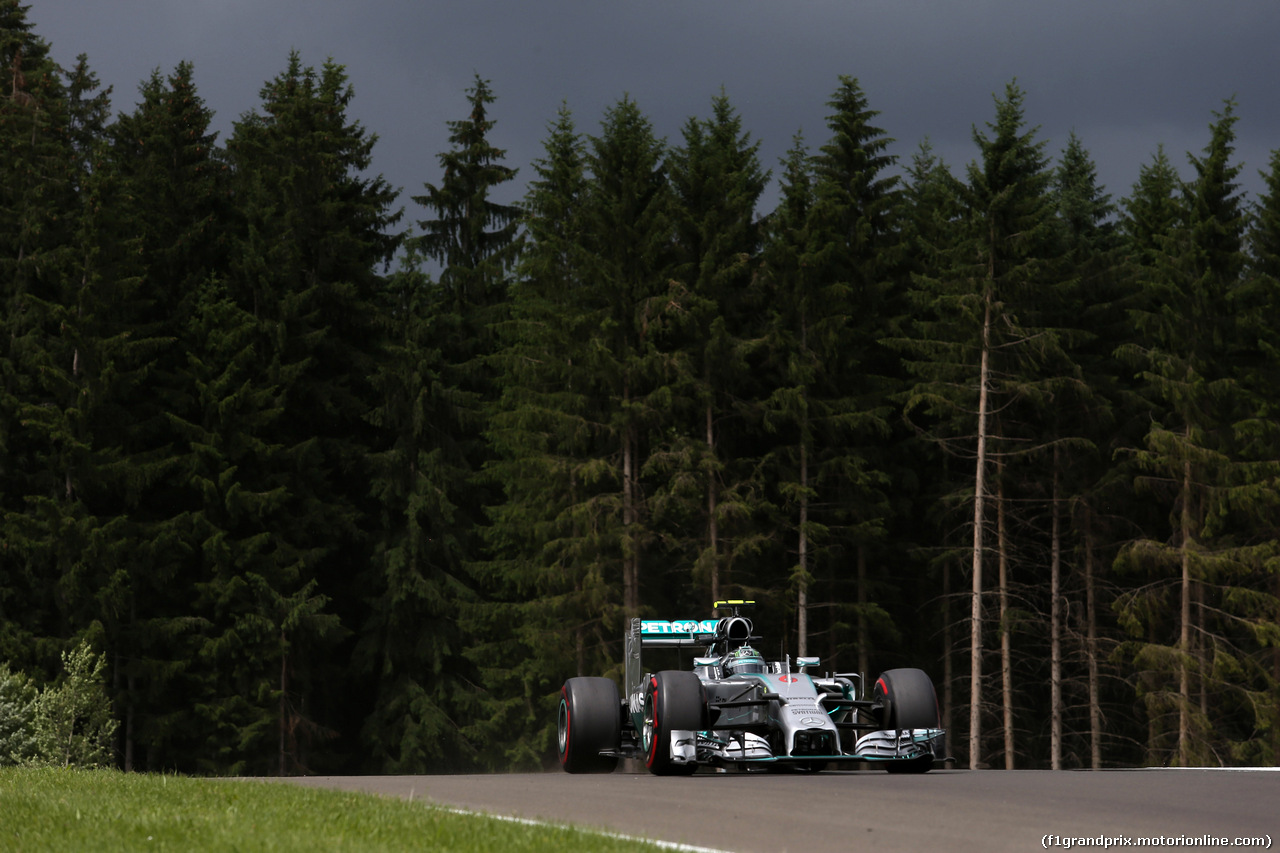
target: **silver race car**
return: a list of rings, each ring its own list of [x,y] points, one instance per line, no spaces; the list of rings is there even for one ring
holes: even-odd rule
[[[871,762],[897,773],[924,773],[946,755],[934,685],[921,669],[894,669],[879,674],[868,697],[863,676],[857,673],[809,674],[820,662],[813,657],[767,661],[756,651],[752,623],[739,612],[749,601],[716,602],[716,608],[731,609],[732,615],[720,619],[663,621],[633,619],[625,639],[625,702],[613,679],[596,677],[571,677],[562,688],[558,716],[558,749],[561,766],[570,773],[606,773],[614,770],[620,758],[640,758],[655,775],[691,775],[698,767],[791,768],[811,772],[842,763]],[[646,648],[702,649],[692,662],[692,670],[645,671],[641,653]]]

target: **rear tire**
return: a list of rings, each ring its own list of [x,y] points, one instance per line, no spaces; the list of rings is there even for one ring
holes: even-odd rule
[[[619,750],[621,741],[621,704],[618,688],[611,679],[596,677],[575,677],[567,680],[562,688],[558,717],[558,755],[562,768],[569,773],[609,773],[616,769],[619,755],[603,756],[599,754],[601,750]]]
[[[892,670],[882,673],[876,683],[873,698],[873,707],[879,707],[881,723],[886,730],[899,731],[910,729],[940,729],[940,717],[935,690],[932,682],[922,670],[905,668]],[[933,757],[923,757],[913,760],[885,762],[885,770],[890,773],[924,773],[932,767]]]
[[[654,775],[690,775],[698,769],[696,763],[682,764],[673,763],[670,752],[671,732],[682,730],[698,731],[704,729],[705,707],[704,691],[701,682],[694,673],[683,671],[663,671],[651,676],[645,691],[644,706],[644,727],[642,735],[646,766]]]

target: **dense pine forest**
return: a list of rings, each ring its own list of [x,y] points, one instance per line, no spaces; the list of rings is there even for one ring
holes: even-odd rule
[[[1239,192],[1232,100],[1207,117],[1203,150],[1176,155],[1159,147],[1119,202],[1100,185],[1084,139],[1044,140],[1024,121],[1024,92],[1012,82],[974,122],[972,162],[953,169],[923,144],[903,163],[856,78],[834,79],[821,138],[796,137],[784,162],[769,165],[723,93],[667,141],[628,96],[582,126],[567,106],[549,119],[541,159],[519,176],[489,139],[502,101],[482,76],[460,94],[447,149],[408,199],[377,176],[376,135],[349,115],[354,95],[343,66],[291,56],[221,141],[187,64],[152,75],[118,114],[85,57],[61,69],[16,0],[0,3],[0,664],[41,684],[56,684],[65,654],[85,643],[104,657],[118,767],[206,774],[409,773],[541,768],[553,762],[556,696],[566,676],[620,673],[622,628],[630,617],[705,618],[716,597],[750,597],[770,654],[819,655],[828,671],[921,666],[933,677],[960,766],[1023,767],[1280,764],[1280,182],[1280,150],[1267,165],[1261,198]],[[774,210],[760,209],[771,181],[780,189]]]

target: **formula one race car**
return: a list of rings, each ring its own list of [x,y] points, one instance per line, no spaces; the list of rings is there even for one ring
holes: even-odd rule
[[[625,639],[626,701],[611,678],[571,677],[562,688],[558,716],[558,750],[561,766],[570,773],[608,773],[615,769],[620,758],[642,758],[652,774],[691,775],[699,766],[753,768],[790,768],[812,772],[839,763],[870,762],[896,773],[923,773],[945,758],[945,742],[933,683],[919,669],[893,669],[880,674],[868,699],[861,673],[839,673],[816,677],[805,671],[820,664],[813,656],[766,662],[750,643],[757,640],[750,620],[738,614],[745,601],[716,602],[716,608],[731,606],[733,615],[718,619],[664,622],[633,619]],[[642,648],[685,648],[702,646],[703,654],[693,658],[693,669],[646,672],[641,661]]]

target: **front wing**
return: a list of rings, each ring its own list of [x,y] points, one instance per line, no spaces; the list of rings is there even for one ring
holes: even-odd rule
[[[945,731],[941,729],[915,729],[898,732],[888,731],[872,732],[859,739],[852,754],[772,755],[768,750],[753,749],[751,743],[743,739],[722,740],[710,732],[671,731],[670,752],[673,764],[704,764],[714,766],[790,765],[805,766],[825,764],[865,762],[880,763],[897,762],[912,763],[945,759]]]

